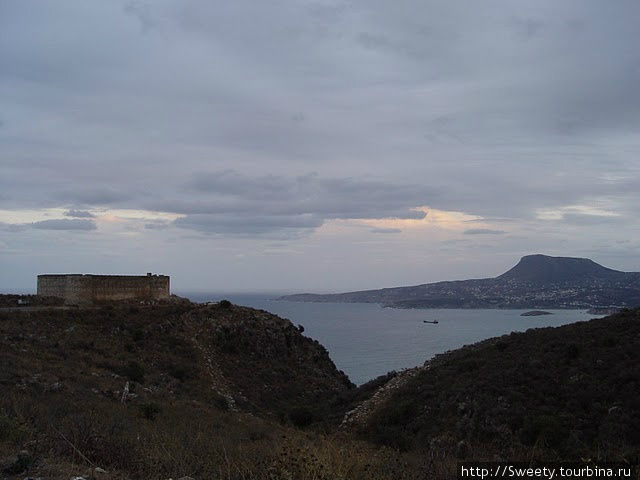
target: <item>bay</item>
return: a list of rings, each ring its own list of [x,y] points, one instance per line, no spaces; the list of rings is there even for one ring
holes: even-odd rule
[[[187,293],[178,294],[197,302],[216,301],[227,299],[236,304],[265,310],[288,319],[294,324],[304,326],[304,335],[317,340],[326,347],[337,368],[344,371],[354,383],[360,384],[393,370],[399,370],[420,365],[437,354],[485,339],[527,329],[562,325],[597,317],[582,310],[547,310],[554,315],[521,317],[522,310],[472,309],[398,309],[384,308],[376,304],[332,303],[306,303],[274,300],[281,294]],[[438,324],[422,323],[438,319]]]

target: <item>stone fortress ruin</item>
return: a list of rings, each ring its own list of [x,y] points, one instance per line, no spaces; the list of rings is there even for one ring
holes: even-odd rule
[[[64,299],[64,303],[70,305],[106,303],[106,302],[131,300],[146,301],[168,300],[170,296],[170,276],[149,274],[143,276],[123,275],[62,274],[51,274],[37,275],[37,295],[45,297],[58,297]]]

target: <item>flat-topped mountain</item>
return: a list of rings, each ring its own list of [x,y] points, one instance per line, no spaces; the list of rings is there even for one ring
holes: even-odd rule
[[[524,281],[544,284],[549,283],[573,281],[580,281],[586,279],[608,279],[619,278],[627,273],[604,267],[589,259],[566,257],[554,257],[537,254],[522,257],[518,264],[497,278],[508,280]]]
[[[493,278],[441,282],[411,286],[323,295],[313,294],[300,294],[280,297],[284,300],[310,302],[377,303],[396,308],[515,308],[520,309],[619,307],[640,306],[640,273],[619,271],[604,267],[589,259],[564,257],[553,257],[539,254],[522,257],[518,264],[500,276]]]

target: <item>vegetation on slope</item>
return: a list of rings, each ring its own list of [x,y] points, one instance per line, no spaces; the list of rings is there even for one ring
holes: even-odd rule
[[[419,368],[386,375],[357,388],[333,365],[325,349],[288,321],[268,313],[224,303],[205,306],[181,302],[149,307],[118,305],[87,309],[0,310],[0,469],[4,478],[68,478],[80,474],[111,479],[144,478],[287,479],[375,479],[449,478],[459,459],[560,460],[595,459],[637,461],[640,445],[640,311],[626,311],[604,319],[504,336],[440,355]],[[358,422],[342,422],[345,413],[361,406]],[[100,475],[96,466],[109,471]]]
[[[223,303],[204,307],[188,303],[147,307],[118,305],[89,309],[50,309],[0,312],[0,474],[5,478],[68,478],[81,474],[94,476],[96,467],[108,470],[110,478],[178,478],[263,479],[406,478],[423,471],[422,459],[373,446],[364,442],[296,428],[314,422],[336,395],[354,388],[345,375],[336,369],[323,346],[301,334],[301,329],[270,313]]]
[[[379,443],[407,450],[429,447],[455,451],[461,456],[496,455],[508,459],[533,457],[562,460],[593,459],[636,462],[640,459],[640,310],[626,310],[610,317],[553,328],[542,328],[500,337],[437,356],[398,389],[369,416],[366,426],[360,428],[361,436]]]

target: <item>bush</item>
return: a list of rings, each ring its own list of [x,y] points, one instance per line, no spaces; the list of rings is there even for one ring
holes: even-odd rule
[[[147,420],[154,421],[161,409],[156,403],[146,403],[139,405],[140,415]]]
[[[577,359],[580,356],[582,348],[581,350],[581,346],[575,343],[569,343],[566,347],[565,351],[565,355],[568,360],[573,360]]]
[[[168,373],[175,378],[183,382],[187,380],[191,379],[195,377],[196,371],[195,367],[189,364],[172,364],[167,367]]]
[[[209,399],[214,406],[220,410],[226,411],[230,408],[229,402],[226,397],[216,392],[211,392]]]
[[[560,418],[552,415],[538,415],[531,417],[527,417],[524,422],[523,428],[520,435],[522,443],[526,445],[533,445],[539,442],[542,446],[556,448],[560,446],[569,435]]]
[[[131,333],[132,338],[136,343],[140,342],[144,339],[145,335],[143,330],[139,328],[135,328]]]
[[[295,427],[302,428],[308,426],[316,420],[314,412],[310,408],[306,407],[298,407],[289,412],[289,418]]]
[[[399,399],[398,401],[385,403],[378,411],[377,416],[377,421],[384,425],[394,425],[406,423],[412,421],[419,412],[419,408],[414,399],[407,398],[405,399]]]
[[[26,426],[22,425],[16,420],[0,413],[0,440],[5,441],[10,441],[16,443],[23,443],[29,436],[29,430]]]
[[[232,304],[229,300],[225,299],[222,299],[218,304],[219,307],[225,309],[231,308]]]
[[[120,374],[128,378],[129,380],[140,383],[144,383],[144,379],[145,373],[144,367],[135,361],[130,361],[125,366],[120,369]]]

